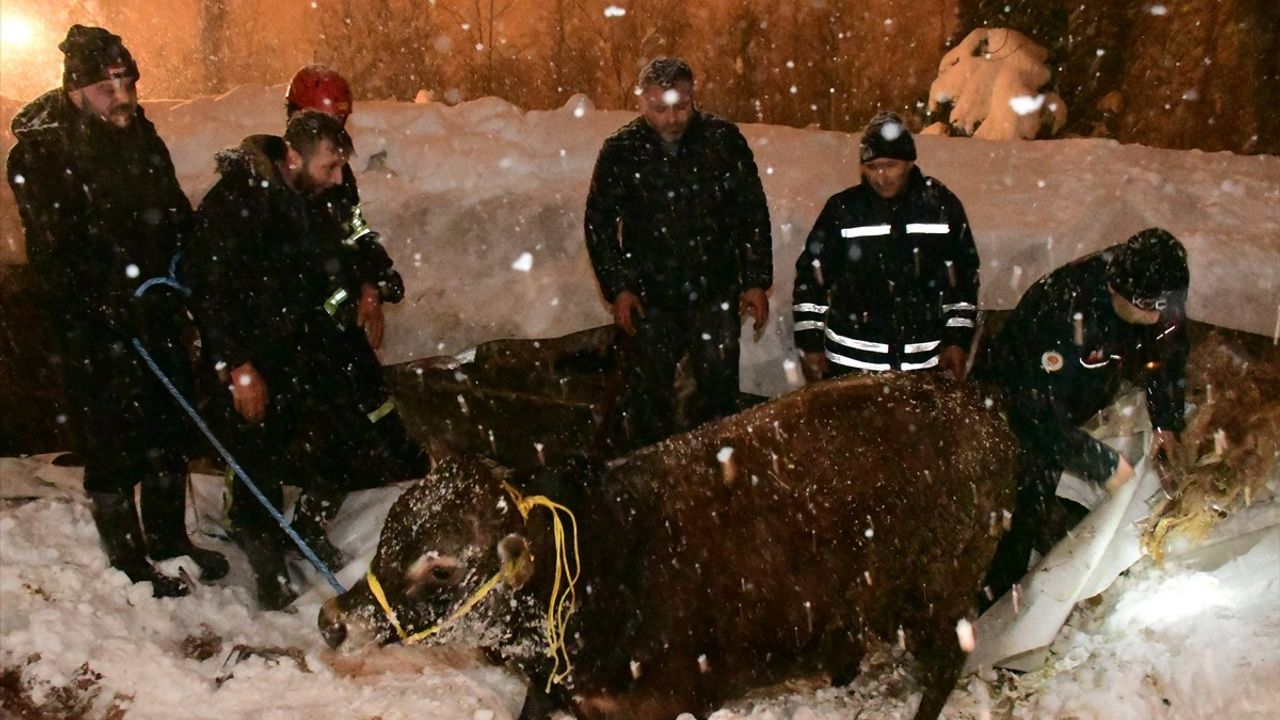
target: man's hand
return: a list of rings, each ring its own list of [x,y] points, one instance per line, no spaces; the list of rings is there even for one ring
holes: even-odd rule
[[[949,378],[957,382],[963,380],[965,376],[965,367],[967,359],[967,353],[963,348],[954,345],[944,346],[939,357],[939,369]]]
[[[251,423],[260,423],[264,416],[268,400],[268,392],[265,382],[250,363],[246,362],[231,371],[231,381],[230,390],[233,396],[234,407],[244,419]]]
[[[385,328],[385,324],[382,306],[381,292],[377,287],[371,284],[364,284],[357,308],[357,325],[364,329],[367,338],[372,348],[376,350],[380,348]]]
[[[822,380],[825,376],[828,366],[829,361],[824,352],[804,352],[801,361],[801,369],[805,379],[809,383],[814,383]]]
[[[1119,457],[1117,466],[1110,477],[1105,481],[1104,486],[1109,494],[1113,495],[1134,477],[1135,471],[1125,458],[1123,456]]]
[[[615,324],[630,336],[634,336],[636,332],[634,317],[637,312],[642,319],[645,315],[644,308],[637,295],[625,289],[616,296],[613,307]]]
[[[754,337],[757,342],[768,318],[769,310],[769,302],[766,292],[759,288],[748,288],[742,292],[740,300],[740,315],[750,315],[754,321],[753,325]]]

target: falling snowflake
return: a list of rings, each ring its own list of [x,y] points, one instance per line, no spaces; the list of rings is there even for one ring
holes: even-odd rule
[[[1026,116],[1039,111],[1043,105],[1045,100],[1045,96],[1041,94],[1034,97],[1026,96],[1017,96],[1010,98],[1009,103],[1014,112],[1021,116]]]
[[[528,252],[523,252],[512,264],[512,269],[522,272],[529,272],[533,266],[533,258],[532,254]]]

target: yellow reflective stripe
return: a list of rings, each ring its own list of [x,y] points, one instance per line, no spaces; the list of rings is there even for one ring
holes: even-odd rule
[[[339,306],[348,299],[349,295],[344,288],[339,288],[325,300],[323,306],[327,313],[332,316],[336,313]]]
[[[395,402],[393,398],[388,398],[382,405],[367,414],[368,419],[372,423],[376,423],[388,414],[395,409]]]

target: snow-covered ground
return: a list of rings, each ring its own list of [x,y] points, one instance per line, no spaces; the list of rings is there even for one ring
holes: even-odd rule
[[[236,547],[221,538],[221,478],[195,475],[196,503],[190,522],[199,543],[226,552],[234,565],[228,579],[196,589],[191,598],[158,600],[106,565],[76,469],[56,467],[41,458],[0,458],[0,498],[37,497],[32,501],[0,500],[0,668],[22,668],[21,681],[35,704],[54,702],[59,710],[83,709],[87,718],[106,718],[115,706],[135,720],[274,718],[421,720],[502,720],[516,717],[524,692],[518,680],[463,651],[446,648],[390,648],[357,658],[340,658],[327,650],[314,625],[324,583],[297,563],[294,576],[310,578],[316,589],[299,600],[296,615],[255,610],[248,566]],[[1162,569],[1143,562],[1094,602],[1079,611],[1057,637],[1048,666],[1020,678],[986,671],[970,678],[953,695],[944,717],[969,720],[1032,718],[1275,718],[1280,711],[1280,524],[1280,507],[1261,504],[1221,528],[1222,538],[1258,526],[1270,528],[1237,537],[1223,553],[1204,548],[1169,560]],[[885,720],[908,717],[919,697],[912,666],[895,647],[883,647],[866,661],[863,674],[850,687],[777,691],[717,711],[711,720]],[[333,537],[358,559],[339,576],[352,584],[373,552],[381,520],[398,490],[391,488],[352,495],[335,523]],[[239,644],[259,650],[295,649],[295,657],[237,652]],[[6,700],[6,682],[0,682],[0,708]]]
[[[0,667],[26,669],[0,677],[0,699],[25,681],[35,702],[84,702],[85,717],[112,717],[112,707],[129,707],[127,718],[424,718],[431,720],[512,718],[522,693],[514,679],[453,650],[393,650],[358,660],[331,658],[313,627],[318,597],[304,597],[296,615],[256,611],[243,558],[233,546],[203,534],[197,540],[226,551],[235,562],[232,576],[181,600],[155,600],[106,566],[76,473],[35,459],[2,459],[0,494],[38,499],[0,504]],[[485,99],[459,106],[361,103],[351,122],[367,219],[381,232],[408,285],[408,300],[390,311],[385,363],[450,352],[496,337],[549,337],[608,322],[582,247],[581,214],[592,164],[602,139],[632,115],[596,111],[582,98],[557,111],[524,113],[497,99]],[[1198,320],[1273,336],[1280,321],[1280,158],[1156,150],[1095,140],[1008,142],[921,137],[921,167],[949,185],[966,203],[983,259],[983,306],[1007,309],[1036,277],[1065,261],[1155,224],[1169,228],[1188,245],[1192,268],[1191,315]],[[971,679],[947,710],[951,718],[1277,717],[1280,713],[1280,535],[1273,530],[1215,560],[1174,557],[1163,569],[1140,565],[1098,601],[1079,611],[1057,639],[1055,659],[1044,669],[1019,678],[991,674]],[[856,138],[845,134],[745,125],[769,197],[775,240],[774,324],[759,342],[743,344],[746,389],[773,395],[787,388],[781,362],[790,354],[789,299],[793,259],[822,203],[856,176]],[[241,88],[221,97],[147,106],[170,146],[185,190],[197,201],[214,181],[212,153],[250,133],[280,131],[283,89]],[[786,694],[724,710],[714,720],[902,717],[914,702],[914,680],[893,647],[869,659],[867,673],[851,687]],[[393,490],[354,497],[343,510],[334,536],[349,552],[368,554]],[[219,479],[199,477],[196,527],[217,534]],[[233,651],[238,646],[297,648],[293,657]],[[1249,513],[1276,513],[1268,504]]]

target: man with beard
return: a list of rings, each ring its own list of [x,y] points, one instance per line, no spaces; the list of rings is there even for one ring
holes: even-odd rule
[[[308,198],[310,232],[316,244],[315,304],[323,307],[340,329],[341,343],[335,347],[333,359],[361,390],[358,415],[340,406],[345,398],[334,398],[329,415],[313,417],[299,437],[302,452],[323,463],[326,454],[308,450],[342,443],[346,454],[359,459],[345,465],[359,472],[353,477],[331,477],[325,485],[311,487],[298,501],[294,526],[320,555],[341,565],[341,554],[328,539],[325,528],[341,506],[346,492],[424,476],[429,467],[429,458],[421,446],[409,436],[384,377],[376,350],[381,346],[385,326],[383,303],[398,303],[404,296],[404,284],[382,244],[379,234],[368,227],[362,215],[355,175],[349,163],[342,165],[342,182]],[[350,85],[334,68],[315,64],[303,67],[293,76],[286,93],[286,113],[290,119],[309,109],[335,117],[344,128],[354,108]]]
[[[63,84],[20,110],[11,127],[18,141],[8,158],[8,177],[23,222],[31,265],[43,282],[43,296],[59,342],[53,360],[62,373],[85,465],[84,484],[108,561],[135,582],[151,581],[155,596],[185,595],[186,584],[157,572],[147,560],[187,555],[197,562],[206,580],[221,577],[229,568],[223,555],[193,546],[185,529],[188,425],[181,411],[130,344],[141,335],[166,373],[180,386],[190,386],[190,375],[180,337],[183,308],[174,298],[154,291],[135,301],[134,292],[146,279],[166,274],[181,235],[190,228],[191,206],[178,184],[168,150],[137,102],[138,67],[120,37],[101,28],[72,25],[59,48],[65,55]],[[141,483],[141,528],[134,486]]]
[[[866,127],[860,142],[861,182],[830,197],[814,225],[796,262],[793,309],[796,346],[801,350],[804,376],[810,381],[851,372],[942,370],[958,381],[964,373],[977,312],[979,259],[962,202],[939,181],[923,174],[917,166],[914,139],[895,113],[881,113]]]
[[[633,339],[622,408],[632,447],[654,443],[675,432],[675,381],[677,364],[687,355],[696,387],[689,419],[690,426],[738,412],[741,315],[749,313],[759,334],[768,316],[768,291],[772,281],[771,229],[765,196],[751,149],[735,124],[695,108],[693,72],[685,60],[664,57],[653,60],[642,71],[636,88],[640,115],[606,139],[596,162],[585,211],[586,244],[604,299],[611,304],[616,325]]]
[[[359,412],[369,395],[337,362],[344,346],[341,331],[317,299],[326,280],[316,275],[319,248],[310,231],[310,201],[342,182],[342,170],[352,149],[352,141],[336,118],[316,111],[303,111],[289,121],[284,136],[250,136],[238,147],[218,153],[220,179],[204,198],[196,216],[196,231],[183,260],[180,278],[189,286],[207,360],[228,392],[215,398],[212,412],[225,442],[277,511],[282,507],[282,484],[302,485],[305,492],[359,472],[359,459],[347,453],[345,443],[318,438],[300,454],[295,450],[308,442],[299,435],[321,418],[338,419],[333,435],[341,436],[343,424],[369,421]],[[234,537],[246,552],[255,573],[260,607],[280,610],[294,599],[284,562],[285,538],[270,515],[251,494],[238,487],[233,494],[230,512]],[[322,469],[325,476],[309,476]]]

